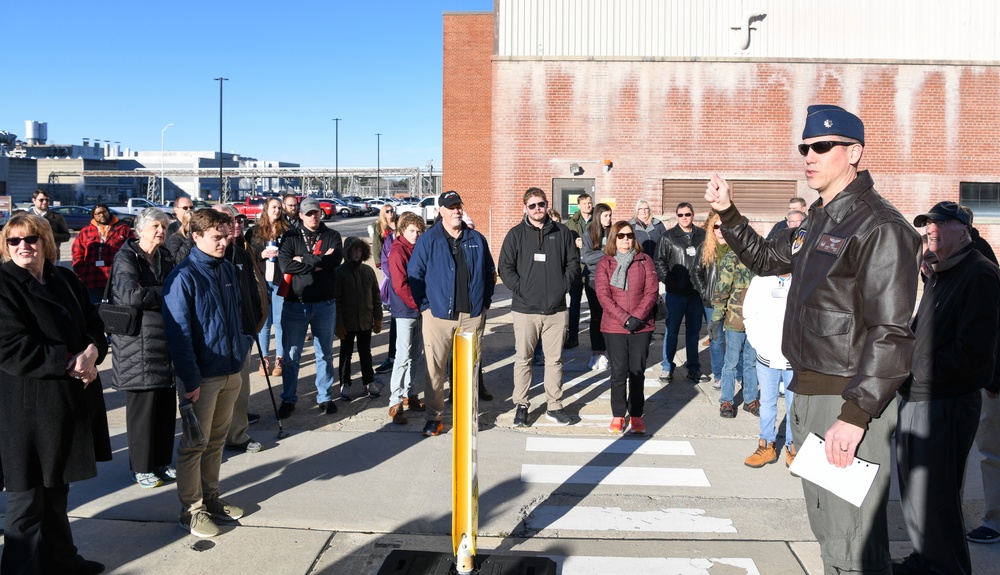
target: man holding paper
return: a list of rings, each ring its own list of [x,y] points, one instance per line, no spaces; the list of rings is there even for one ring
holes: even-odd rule
[[[1000,323],[1000,269],[974,248],[968,215],[955,202],[943,201],[913,220],[916,227],[925,227],[928,240],[924,261],[929,272],[912,326],[917,339],[911,374],[900,389],[899,412],[896,446],[896,458],[903,515],[914,552],[894,566],[894,573],[973,573],[966,539],[961,496],[967,459],[977,431],[982,403],[981,388],[996,393],[1000,387],[995,361]]]
[[[810,208],[808,220],[799,228],[782,231],[769,241],[757,234],[732,203],[729,183],[715,174],[707,185],[705,199],[719,212],[724,237],[735,254],[758,275],[792,274],[797,279],[789,290],[783,330],[782,353],[795,369],[790,388],[796,395],[791,414],[794,436],[803,439],[812,432],[824,438],[828,464],[846,469],[856,457],[881,465],[871,488],[860,509],[806,480],[802,483],[811,526],[820,545],[826,573],[860,572],[889,574],[891,569],[886,511],[890,478],[890,440],[896,424],[895,393],[908,374],[915,341],[909,326],[917,285],[919,236],[895,208],[875,191],[872,175],[857,168],[864,152],[864,125],[857,116],[835,105],[809,106],[799,151],[803,158],[806,183],[821,196]]]

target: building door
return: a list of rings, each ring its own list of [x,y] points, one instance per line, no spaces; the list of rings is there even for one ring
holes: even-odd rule
[[[577,211],[577,197],[584,193],[589,194],[593,199],[594,204],[598,203],[595,193],[595,180],[592,178],[554,178],[552,186],[552,196],[551,200],[553,205],[560,213],[565,222],[571,215]]]

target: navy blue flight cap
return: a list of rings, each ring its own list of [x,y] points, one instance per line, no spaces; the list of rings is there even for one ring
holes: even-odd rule
[[[855,115],[838,106],[828,105],[813,105],[808,107],[806,121],[802,136],[803,140],[810,138],[829,135],[836,135],[854,139],[864,145],[864,126],[862,121]]]
[[[916,216],[913,222],[915,227],[922,227],[926,225],[929,219],[937,222],[951,220],[955,220],[963,223],[966,227],[970,225],[968,214],[957,203],[949,201],[942,201],[932,207],[928,213]]]

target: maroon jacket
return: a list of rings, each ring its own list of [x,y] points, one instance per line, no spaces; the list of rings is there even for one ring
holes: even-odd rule
[[[624,325],[630,316],[644,321],[644,325],[635,333],[652,332],[655,328],[654,311],[659,296],[657,274],[653,260],[645,252],[636,255],[628,271],[628,291],[622,290],[610,285],[612,274],[617,265],[614,257],[605,255],[598,263],[595,276],[595,287],[599,301],[604,311],[600,328],[604,334],[629,334]]]
[[[74,271],[88,289],[104,288],[107,284],[113,261],[117,252],[127,240],[133,237],[132,229],[115,217],[112,221],[106,238],[102,240],[98,228],[93,222],[80,230],[72,245],[72,267]]]

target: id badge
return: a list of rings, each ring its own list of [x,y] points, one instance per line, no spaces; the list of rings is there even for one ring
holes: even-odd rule
[[[696,255],[696,248],[692,246],[688,246],[686,249],[686,255],[690,257],[692,257]]]
[[[788,292],[787,288],[781,287],[772,288],[771,293],[772,298],[783,298],[781,299],[787,298]]]
[[[98,267],[105,267],[105,263],[104,260],[98,260],[95,262],[95,266]]]
[[[534,261],[537,262],[545,262],[546,260],[546,254],[542,253],[535,253],[534,256]]]

